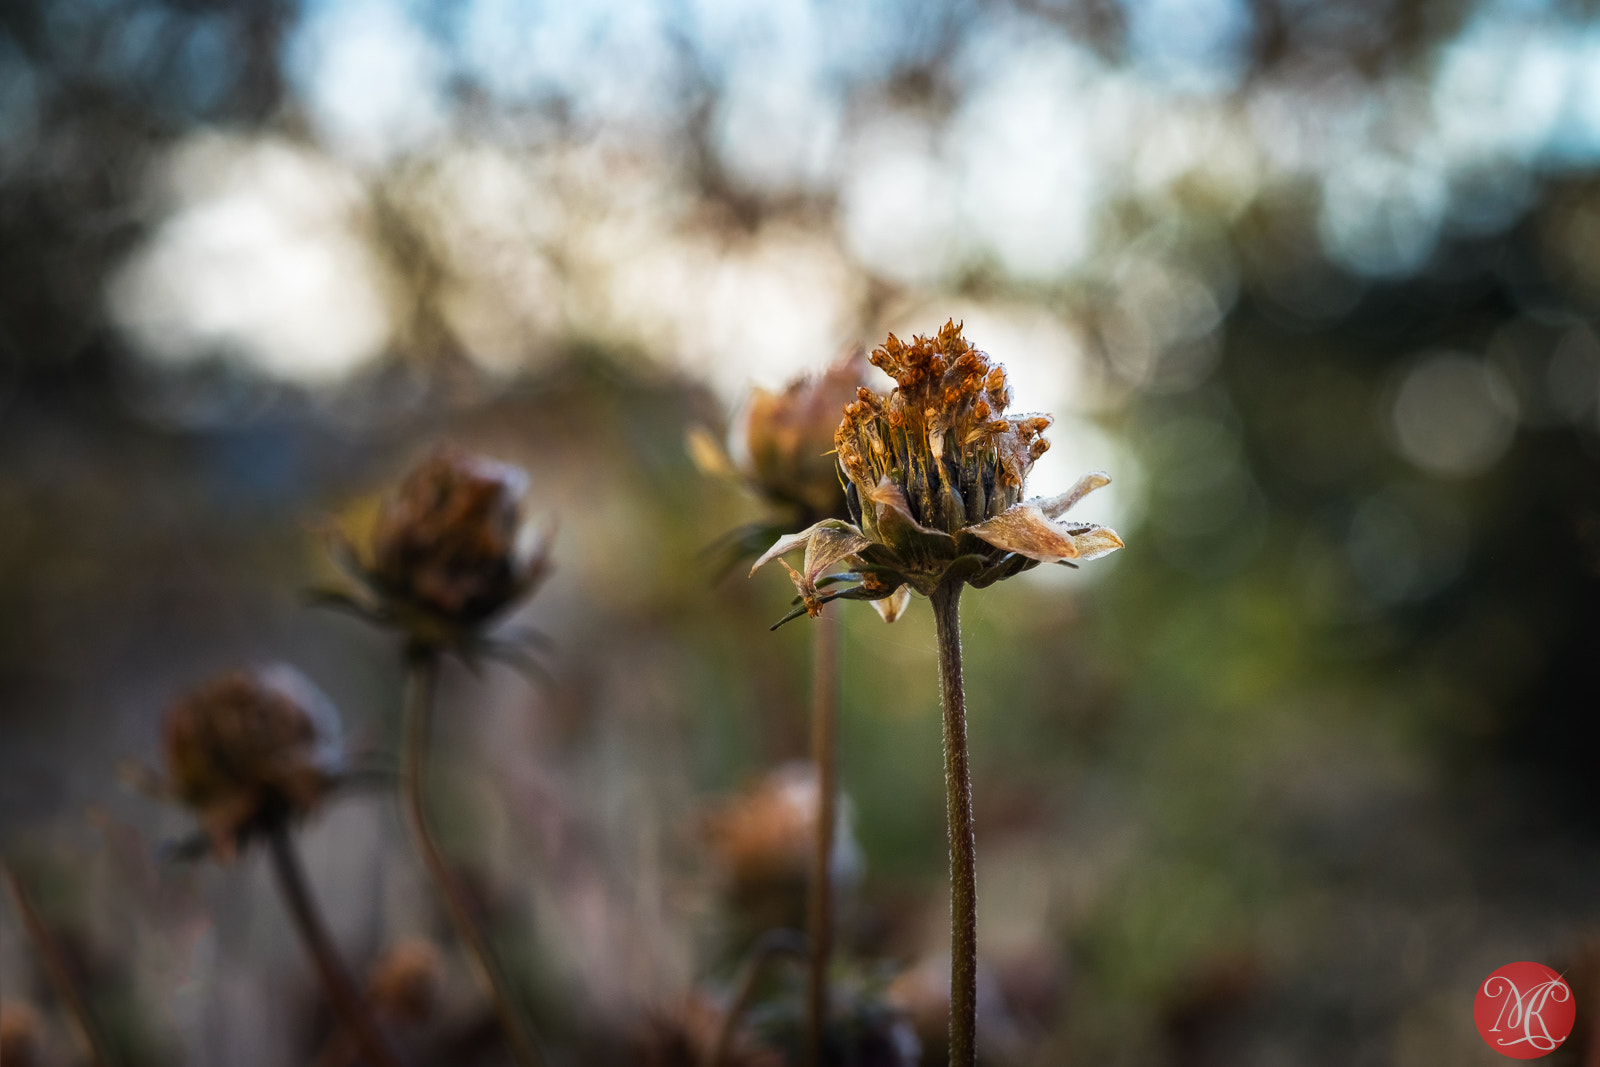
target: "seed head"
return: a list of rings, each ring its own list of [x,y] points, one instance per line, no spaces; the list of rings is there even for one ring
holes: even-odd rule
[[[1075,565],[1123,547],[1114,531],[1088,523],[1057,521],[1085,494],[1110,482],[1106,475],[1092,472],[1061,497],[1024,499],[1025,482],[1032,465],[1050,446],[1042,435],[1053,421],[1045,414],[1006,414],[1012,397],[1004,369],[966,340],[953,320],[932,337],[916,336],[909,345],[892,335],[869,359],[896,381],[887,396],[862,386],[846,409],[834,437],[852,522],[826,518],[805,530],[780,538],[755,566],[804,546],[804,566],[791,571],[802,605],[781,622],[805,612],[814,616],[832,599],[870,599],[890,621],[904,608],[911,591],[927,596],[942,585],[959,581],[979,588],[1049,561]],[[833,589],[822,593],[822,579],[832,579]],[[841,564],[848,568],[840,574],[827,573]]]
[[[293,668],[280,665],[253,671],[235,671],[208,682],[179,699],[167,713],[162,744],[172,792],[198,815],[217,856],[227,858],[251,837],[277,823],[312,813],[338,778],[343,764],[338,718],[327,698]]]

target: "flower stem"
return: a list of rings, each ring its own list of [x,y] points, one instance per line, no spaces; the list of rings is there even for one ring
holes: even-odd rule
[[[287,823],[279,822],[270,829],[268,836],[274,871],[292,919],[313,962],[332,1005],[346,1031],[353,1035],[370,1067],[397,1067],[400,1061],[379,1028],[341,960],[311,895]]]
[[[976,858],[959,625],[959,597],[962,585],[958,582],[940,586],[932,595],[939,657],[944,716],[944,740],[951,878],[952,969],[949,1062],[952,1067],[971,1067],[975,1063],[977,938],[976,925]]]
[[[822,1062],[828,1011],[828,971],[832,945],[832,889],[831,868],[837,800],[836,735],[839,699],[839,641],[837,612],[825,612],[816,619],[812,631],[812,756],[817,776],[818,796],[808,918],[810,949],[807,995],[808,1063],[814,1067]]]
[[[85,998],[73,980],[70,966],[65,952],[38,912],[20,879],[8,864],[0,862],[0,871],[14,901],[17,912],[38,953],[48,981],[73,1021],[75,1030],[90,1063],[97,1067],[109,1067],[113,1060],[108,1051],[105,1039],[94,1019]]]
[[[481,987],[490,1000],[509,1047],[520,1067],[542,1067],[545,1061],[527,1024],[514,1007],[506,983],[483,936],[476,924],[467,898],[430,831],[425,804],[425,767],[432,709],[439,668],[439,651],[431,647],[413,647],[407,651],[404,740],[401,787],[408,824],[417,848],[452,925],[467,951],[468,960]]]

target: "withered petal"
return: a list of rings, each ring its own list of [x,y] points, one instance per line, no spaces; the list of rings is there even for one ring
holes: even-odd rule
[[[767,563],[793,550],[809,543],[811,539],[819,530],[828,529],[845,531],[865,541],[859,529],[849,523],[836,519],[825,519],[802,531],[781,536],[772,546],[755,561],[750,570],[751,575]]]
[[[854,528],[826,527],[815,528],[806,548],[804,563],[804,571],[808,580],[813,582],[836,563],[866,548],[871,542]]]
[[[1124,546],[1121,540],[1111,529],[1083,524],[1072,525],[1051,521],[1036,503],[1019,503],[994,518],[970,527],[966,531],[997,547],[1043,562],[1099,558]]]
[[[911,589],[903,584],[887,597],[871,601],[873,607],[888,624],[896,621],[909,605],[911,597]]]
[[[1097,471],[1083,476],[1067,491],[1057,496],[1049,498],[1037,498],[1028,502],[1038,507],[1047,518],[1056,519],[1072,508],[1091,492],[1110,484],[1111,478],[1103,472]]]

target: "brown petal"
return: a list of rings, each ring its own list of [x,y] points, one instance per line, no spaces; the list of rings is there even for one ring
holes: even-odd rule
[[[1038,507],[1045,516],[1052,519],[1058,518],[1073,507],[1089,493],[1110,483],[1111,479],[1103,472],[1096,471],[1085,475],[1066,492],[1051,498],[1039,498],[1029,502]]]
[[[808,545],[812,537],[820,530],[827,529],[847,531],[862,539],[865,544],[865,539],[857,528],[850,524],[836,519],[826,519],[800,532],[783,535],[761,556],[755,561],[750,572],[751,576],[762,566],[776,558],[804,545]]]
[[[1105,528],[1085,525],[1070,525],[1051,521],[1035,503],[1020,503],[986,522],[969,527],[965,530],[997,547],[1043,562],[1097,558],[1124,546],[1115,532]]]
[[[892,593],[888,597],[870,602],[887,624],[895,622],[909,605],[911,596],[911,591],[909,586],[902,585]]]
[[[852,527],[845,524],[841,527],[828,527],[816,528],[807,546],[804,563],[804,571],[809,582],[814,582],[828,569],[841,560],[867,547],[871,542]]]

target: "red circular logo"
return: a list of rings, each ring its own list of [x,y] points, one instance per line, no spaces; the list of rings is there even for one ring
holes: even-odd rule
[[[1529,1059],[1541,1057],[1555,1050],[1567,1039],[1575,1023],[1576,1007],[1572,990],[1558,973],[1543,965],[1531,962],[1515,962],[1497,969],[1478,986],[1474,1007],[1474,1020],[1481,1036],[1490,1047],[1510,1058]]]

